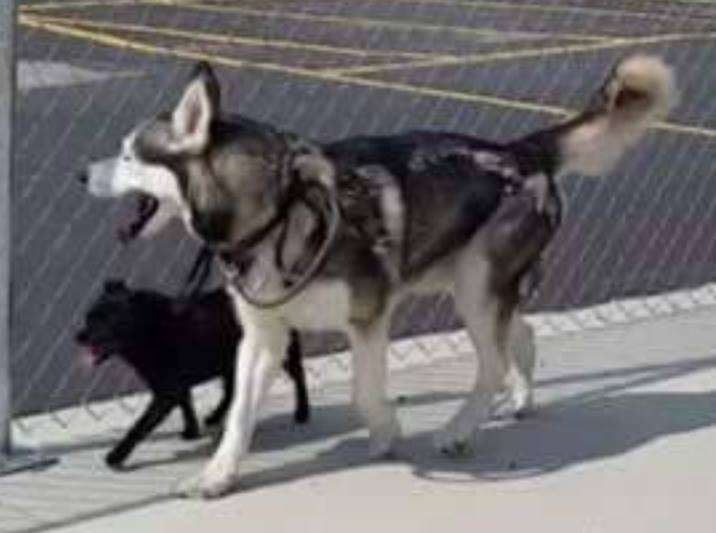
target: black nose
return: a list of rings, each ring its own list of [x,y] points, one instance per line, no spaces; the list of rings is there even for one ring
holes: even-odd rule
[[[83,171],[78,172],[76,178],[77,176],[77,180],[82,184],[85,185],[87,184],[89,179],[86,170],[81,170]]]
[[[75,341],[79,343],[83,343],[87,341],[87,336],[86,331],[82,330],[78,332],[77,332],[75,336]]]

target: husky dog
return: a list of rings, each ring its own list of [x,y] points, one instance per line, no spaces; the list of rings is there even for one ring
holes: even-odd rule
[[[87,311],[83,326],[76,334],[76,341],[82,347],[84,357],[95,367],[113,356],[119,357],[132,367],[151,391],[152,399],[146,410],[122,439],[106,456],[106,463],[113,468],[119,468],[138,444],[178,406],[181,410],[184,422],[183,438],[192,439],[200,436],[199,425],[191,399],[191,387],[213,378],[222,377],[224,394],[216,408],[205,419],[206,426],[213,426],[221,423],[233,397],[235,352],[241,333],[233,313],[230,299],[222,289],[196,293],[191,299],[170,297],[154,291],[132,290],[121,280],[110,280],[104,283],[103,291]],[[297,334],[293,331],[284,368],[295,385],[296,395],[295,422],[306,423],[310,413],[300,346]]]
[[[520,282],[535,263],[554,232],[561,212],[554,179],[568,172],[602,175],[672,106],[676,88],[671,70],[656,57],[634,56],[618,63],[585,110],[566,122],[502,144],[450,133],[415,132],[383,137],[363,137],[322,145],[220,111],[220,86],[208,65],[200,64],[173,111],[142,122],[124,139],[119,156],[89,165],[83,179],[94,196],[114,197],[137,191],[141,203],[133,235],[143,236],[158,230],[169,218],[181,216],[189,232],[222,256],[227,285],[246,334],[238,350],[236,390],[221,443],[201,475],[180,487],[183,493],[208,497],[222,495],[236,486],[241,462],[248,450],[259,410],[288,344],[290,328],[335,329],[348,333],[354,360],[353,399],[370,432],[370,456],[389,455],[401,430],[385,394],[389,318],[397,303],[412,292],[450,291],[474,345],[478,361],[475,385],[464,404],[434,440],[438,449],[449,454],[464,453],[489,415],[492,399],[507,380],[521,404],[529,401],[533,360],[532,333],[518,310]]]

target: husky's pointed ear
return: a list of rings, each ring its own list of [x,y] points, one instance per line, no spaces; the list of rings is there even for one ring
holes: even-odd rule
[[[173,147],[175,151],[199,153],[205,149],[209,142],[211,120],[217,115],[220,103],[220,91],[217,79],[208,63],[200,62],[194,69],[191,80],[185,89],[183,95],[172,114],[172,128],[175,139]]]
[[[315,180],[332,189],[334,188],[336,171],[332,162],[320,152],[316,151],[314,152],[302,154],[295,157],[293,163],[293,169],[302,180]]]

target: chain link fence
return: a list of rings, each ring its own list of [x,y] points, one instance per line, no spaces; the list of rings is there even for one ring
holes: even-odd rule
[[[582,106],[616,59],[636,51],[659,54],[676,68],[683,92],[680,106],[605,181],[571,176],[563,183],[569,207],[564,227],[549,251],[542,287],[528,308],[535,313],[570,311],[541,323],[561,331],[675,311],[712,301],[716,244],[710,230],[716,223],[716,181],[712,177],[716,152],[716,69],[716,8],[705,1],[547,0],[472,1],[464,0],[270,1],[72,0],[21,2],[18,8],[17,66],[18,96],[14,142],[15,182],[12,199],[12,322],[10,362],[15,417],[49,412],[60,426],[73,423],[57,409],[83,404],[94,417],[93,401],[117,397],[123,410],[134,411],[122,397],[140,386],[129,370],[116,363],[92,373],[80,363],[72,338],[80,319],[106,278],[122,277],[135,286],[176,292],[196,250],[178,225],[154,241],[120,246],[113,231],[123,206],[90,198],[72,177],[86,162],[114,152],[123,134],[143,117],[172,107],[194,60],[206,59],[216,67],[224,90],[224,107],[319,140],[331,140],[350,135],[395,132],[413,128],[437,128],[505,140],[561,119]],[[396,315],[395,335],[404,339],[393,351],[394,357],[429,357],[440,342],[449,352],[457,342],[453,336],[421,336],[460,328],[447,298],[428,298],[408,302]],[[338,336],[313,336],[309,343],[311,353],[325,353],[345,346]],[[636,296],[649,298],[580,312],[574,310]],[[699,287],[698,291],[664,298],[663,293]],[[19,428],[30,431],[32,426],[20,421]]]

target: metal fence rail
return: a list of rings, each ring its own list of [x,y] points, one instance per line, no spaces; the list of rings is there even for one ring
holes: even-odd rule
[[[110,153],[136,120],[171,106],[194,59],[208,59],[215,64],[226,92],[225,107],[323,141],[355,134],[388,133],[413,128],[431,128],[479,134],[502,140],[560,119],[581,106],[615,59],[636,51],[660,54],[677,68],[684,95],[678,109],[604,182],[572,177],[565,184],[569,208],[566,222],[547,259],[546,278],[530,309],[534,311],[568,310],[633,296],[658,295],[671,290],[697,287],[713,281],[716,247],[710,230],[716,223],[716,180],[711,179],[716,151],[716,108],[713,103],[716,8],[706,3],[671,1],[619,2],[611,0],[490,1],[442,0],[297,1],[145,0],[68,1],[22,2],[18,10],[18,118],[14,134],[15,190],[0,200],[0,216],[7,216],[3,206],[9,198],[13,206],[12,225],[2,224],[2,236],[11,228],[14,299],[10,374],[13,379],[12,412],[18,416],[79,404],[88,405],[96,399],[123,395],[138,386],[134,377],[118,364],[90,374],[77,359],[71,334],[105,277],[119,276],[143,286],[174,291],[195,249],[178,228],[154,242],[121,248],[114,239],[113,218],[121,209],[88,197],[71,179],[83,162]],[[460,327],[446,298],[408,302],[399,312],[394,334],[403,337]],[[689,306],[656,296],[639,305],[618,305],[614,315],[639,318]],[[320,336],[310,342],[315,352],[341,347],[340,338]],[[605,318],[574,314],[576,328]],[[9,151],[9,141],[0,136],[0,149]],[[713,301],[713,289],[706,287],[704,300]],[[700,296],[682,296],[696,305]],[[58,425],[72,423],[56,414]],[[3,171],[10,160],[0,155]]]
[[[10,379],[10,281],[11,247],[10,216],[12,161],[12,133],[15,80],[14,57],[14,4],[12,0],[1,0],[0,5],[0,461],[10,453],[11,384]]]

